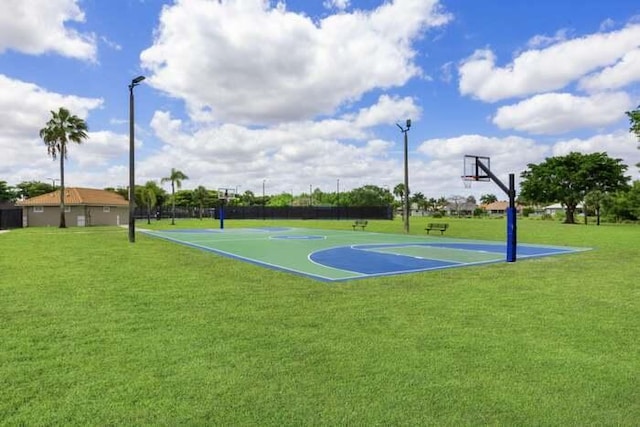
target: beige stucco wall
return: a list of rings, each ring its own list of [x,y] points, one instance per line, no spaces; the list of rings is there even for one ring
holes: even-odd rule
[[[128,224],[128,207],[109,207],[109,212],[104,212],[104,207],[100,206],[92,206],[86,207],[87,225],[123,225]]]
[[[70,206],[70,211],[65,213],[65,218],[67,227],[74,227],[82,223],[82,217],[84,217],[84,225],[124,225],[128,224],[128,207],[110,207],[108,212],[104,212],[104,208],[95,206],[90,207],[82,206]],[[48,226],[55,227],[59,226],[60,220],[60,208],[57,206],[47,206],[43,207],[43,212],[34,212],[34,207],[23,207],[23,225],[30,227],[44,227]],[[26,224],[24,220],[26,216]]]

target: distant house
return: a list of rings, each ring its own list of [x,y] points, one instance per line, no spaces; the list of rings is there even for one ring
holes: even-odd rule
[[[448,203],[443,209],[448,216],[472,216],[474,211],[478,206],[474,203],[466,201],[456,203]]]
[[[554,203],[556,204],[549,205],[544,207],[543,209],[545,214],[554,215],[557,213],[565,213],[566,211],[566,207],[564,204],[560,203]],[[583,207],[583,203],[578,203],[576,207],[576,211],[578,212],[582,212]]]
[[[486,211],[490,215],[506,215],[506,211],[509,205],[509,201],[498,201],[481,206],[482,209]],[[521,215],[523,207],[522,205],[516,204],[516,213]]]
[[[116,193],[104,190],[85,188],[67,187],[65,191],[65,217],[67,226],[116,225],[128,224],[128,201],[122,196]],[[52,226],[58,226],[60,222],[60,189],[56,191],[17,202],[16,205],[22,207],[23,227]]]

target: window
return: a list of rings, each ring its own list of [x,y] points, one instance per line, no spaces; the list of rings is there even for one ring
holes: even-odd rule
[[[43,213],[44,211],[44,207],[42,206],[34,206],[33,208],[33,212],[36,213]]]
[[[108,206],[104,206],[103,208],[103,212],[105,213],[109,213],[110,211],[110,207]]]
[[[70,206],[66,206],[65,204],[65,208],[64,212],[67,213],[71,212],[71,208]]]

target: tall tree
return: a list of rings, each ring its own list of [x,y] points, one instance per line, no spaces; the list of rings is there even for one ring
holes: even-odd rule
[[[209,194],[207,190],[204,186],[198,186],[193,192],[193,200],[198,204],[199,208],[199,219],[202,220],[203,212],[205,204],[207,203],[209,198]]]
[[[583,208],[585,217],[585,224],[587,224],[587,208],[591,208],[595,210],[597,224],[599,227],[600,223],[601,216],[600,214],[602,205],[606,198],[608,197],[607,194],[597,189],[595,189],[586,194],[583,204]]]
[[[58,111],[51,111],[52,117],[40,131],[39,134],[47,147],[48,153],[54,160],[59,156],[60,162],[60,228],[66,228],[64,195],[65,193],[64,168],[64,161],[67,157],[67,146],[69,142],[80,144],[88,138],[88,128],[86,122],[75,115],[72,115],[65,107],[60,107]]]
[[[346,203],[350,206],[388,206],[393,203],[393,199],[390,193],[386,190],[375,185],[365,185],[363,186],[352,190],[341,195],[342,200],[344,197]]]
[[[484,205],[487,205],[498,201],[497,196],[493,194],[484,194],[480,196],[480,203]]]
[[[629,131],[635,135],[640,142],[640,105],[635,110],[627,111],[626,114],[629,118],[630,122],[630,127]],[[640,162],[635,165],[640,168]],[[640,150],[640,145],[638,147]]]
[[[424,194],[420,192],[417,192],[410,196],[410,202],[416,205],[419,210],[426,211],[427,209],[427,200]]]
[[[152,223],[151,222],[151,213],[153,209],[157,206],[158,197],[163,190],[159,187],[155,181],[147,181],[144,187],[139,187],[137,197],[147,209],[147,216],[148,224]]]
[[[624,176],[627,166],[621,163],[621,159],[612,159],[605,153],[584,154],[576,152],[572,152],[565,156],[550,157],[540,164],[529,164],[528,169],[522,172],[521,193],[524,199],[537,203],[549,203],[560,202],[566,207],[565,223],[571,224],[575,223],[574,214],[578,203],[584,200],[587,193],[596,189],[605,192],[628,188],[629,177]]]
[[[401,203],[402,208],[403,206],[402,213],[402,220],[404,223],[405,219],[405,214],[404,205],[405,207],[404,198],[406,193],[404,183],[400,183],[395,186],[393,190],[393,194],[400,199]],[[408,216],[409,212],[407,212]]]
[[[54,191],[55,189],[51,184],[39,181],[24,181],[16,185],[17,196],[20,198],[30,198],[34,197]]]
[[[169,176],[161,179],[161,183],[171,182],[172,198],[172,225],[175,225],[175,187],[180,189],[182,185],[182,181],[189,178],[181,171],[172,168]]]
[[[14,202],[16,199],[16,190],[8,185],[6,181],[1,181],[0,179],[0,204],[3,202]]]

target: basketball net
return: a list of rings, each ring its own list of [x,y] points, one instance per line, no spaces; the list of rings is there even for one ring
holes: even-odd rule
[[[465,188],[466,189],[470,189],[472,186],[473,181],[477,180],[476,177],[470,176],[463,176],[465,175],[461,176],[462,181]]]

